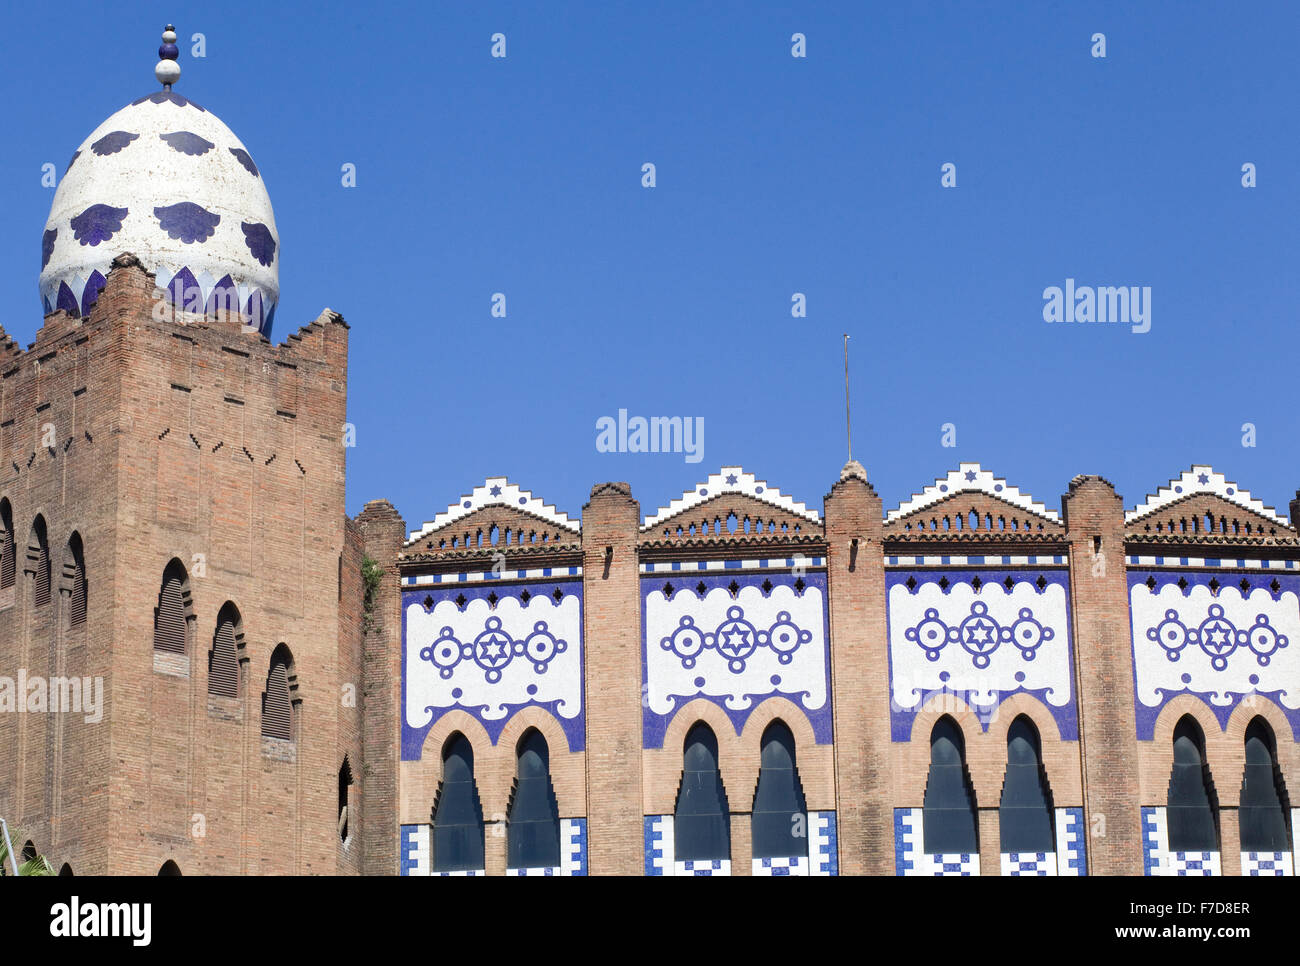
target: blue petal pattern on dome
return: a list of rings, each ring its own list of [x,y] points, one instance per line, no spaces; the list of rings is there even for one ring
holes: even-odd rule
[[[173,277],[166,290],[171,301],[179,310],[194,313],[203,312],[204,306],[201,287],[192,272],[187,268],[182,267]]]
[[[140,135],[124,131],[113,131],[103,136],[91,145],[91,150],[98,156],[105,156],[117,153],[139,137]]]
[[[74,231],[74,237],[83,245],[95,246],[112,238],[115,233],[121,229],[123,220],[128,214],[128,208],[117,208],[103,204],[94,204],[70,220],[70,224]]]
[[[222,217],[192,202],[181,202],[173,205],[154,208],[154,214],[158,219],[161,227],[171,238],[180,240],[186,244],[205,241],[213,235]]]
[[[269,266],[272,262],[276,248],[276,243],[269,229],[261,223],[253,223],[240,225],[245,237],[246,244],[253,256],[264,266]]]
[[[65,176],[80,155],[80,149],[71,156],[64,173]]]
[[[236,313],[240,312],[239,290],[228,273],[215,285],[209,296],[205,309],[205,314],[212,317],[220,310]]]
[[[48,229],[43,232],[42,247],[42,270],[47,266],[53,252],[54,246],[58,233],[58,229]]]
[[[141,97],[132,102],[132,106],[138,105],[146,101],[157,104],[168,102],[181,107],[191,106],[200,111],[206,113],[205,109],[193,101],[171,91],[158,91]]]
[[[89,315],[91,308],[97,300],[100,293],[106,284],[106,279],[99,271],[95,269],[86,283],[82,296],[82,316]]]
[[[66,282],[60,282],[57,299],[56,309],[63,310],[74,316],[78,315],[79,309],[76,297]]]
[[[164,140],[169,146],[178,152],[191,156],[200,156],[215,147],[214,143],[190,132],[184,131],[159,134],[160,139]]]
[[[250,155],[245,150],[238,148],[229,148],[230,153],[234,156],[247,171],[255,177],[259,176],[258,170]]]

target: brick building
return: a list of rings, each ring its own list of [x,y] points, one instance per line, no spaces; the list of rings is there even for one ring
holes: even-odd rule
[[[414,532],[384,499],[349,520],[344,505],[348,325],[329,309],[278,346],[272,342],[280,238],[252,155],[217,118],[173,91],[175,40],[164,37],[159,91],[114,114],[81,145],[60,185],[43,238],[41,292],[47,315],[31,347],[0,342],[0,706],[0,818],[71,873],[574,874],[1294,874],[1298,859],[1289,791],[1300,779],[1300,537],[1291,522],[1209,467],[1194,466],[1130,509],[1102,477],[1075,477],[1056,512],[974,463],[964,464],[888,511],[859,463],[846,464],[817,510],[737,467],[725,467],[650,512],[624,483],[599,483],[576,518],[501,477],[486,480]]]

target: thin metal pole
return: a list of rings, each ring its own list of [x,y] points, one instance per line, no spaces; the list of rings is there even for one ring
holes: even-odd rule
[[[8,827],[4,820],[0,817],[0,830],[3,830],[4,839],[15,877],[20,875],[13,848]]]
[[[846,402],[846,432],[848,448],[848,459],[852,462],[851,435],[851,427],[849,397],[849,387],[848,364],[847,348],[849,336],[846,332],[843,337],[844,341],[845,394]]]

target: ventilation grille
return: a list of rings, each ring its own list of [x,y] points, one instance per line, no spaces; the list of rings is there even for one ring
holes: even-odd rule
[[[165,580],[159,599],[159,605],[155,622],[154,641],[155,650],[171,653],[182,654],[186,653],[185,614],[181,580],[177,577],[170,577]]]
[[[72,584],[72,590],[69,605],[70,625],[76,626],[84,623],[86,616],[86,584],[84,566],[81,562],[76,562]]]
[[[209,670],[208,692],[213,695],[234,698],[238,696],[238,676],[236,643],[233,622],[227,619],[221,622],[215,635]]]
[[[16,557],[14,540],[12,530],[7,530],[0,537],[0,589],[14,587],[16,575]]]
[[[291,739],[290,714],[290,706],[286,666],[282,663],[277,663],[270,671],[263,703],[262,736],[287,740]]]
[[[46,605],[50,602],[51,573],[48,547],[42,543],[38,549],[35,574],[34,599],[34,605],[38,607]]]

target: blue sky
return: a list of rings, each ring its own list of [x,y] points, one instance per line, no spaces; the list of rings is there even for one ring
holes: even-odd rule
[[[1129,507],[1194,463],[1209,463],[1282,512],[1300,483],[1296,401],[1300,129],[1296,124],[1300,4],[1197,3],[482,3],[344,5],[144,3],[108,16],[102,4],[61,3],[58,23],[34,3],[10,9],[0,46],[5,125],[0,321],[24,345],[40,326],[37,250],[53,191],[40,185],[41,163],[63,166],[80,141],[110,113],[157,86],[151,75],[162,24],[175,22],[182,41],[180,92],[219,114],[251,150],[272,195],[282,247],[277,340],[330,305],[352,325],[348,510],[387,496],[414,528],[488,476],[504,475],[574,515],[598,481],[628,480],[647,515],[720,466],[739,464],[817,509],[845,460],[841,334],[849,332],[855,454],[890,508],[963,461],[978,461],[1055,509],[1072,476],[1096,472],[1114,483]],[[1043,290],[1068,278],[1087,285],[1151,286],[1151,331],[1043,322]],[[704,455],[598,453],[595,421],[622,408],[632,415],[704,417]],[[1092,33],[1106,33],[1107,58],[1090,57]],[[204,32],[207,57],[192,58],[187,38]],[[492,33],[506,34],[507,58],[490,57]],[[957,165],[957,188],[939,186],[943,163]],[[792,33],[807,35],[807,58],[790,56]],[[807,318],[790,317],[794,292],[807,295]],[[1243,163],[1257,165],[1258,187],[1241,187]],[[490,316],[494,292],[506,294],[507,318]],[[356,164],[357,187],[341,187],[343,163]],[[657,187],[641,187],[643,163],[656,164]],[[941,446],[942,424],[956,424],[957,447]],[[1241,446],[1245,422],[1256,425],[1257,446]]]

